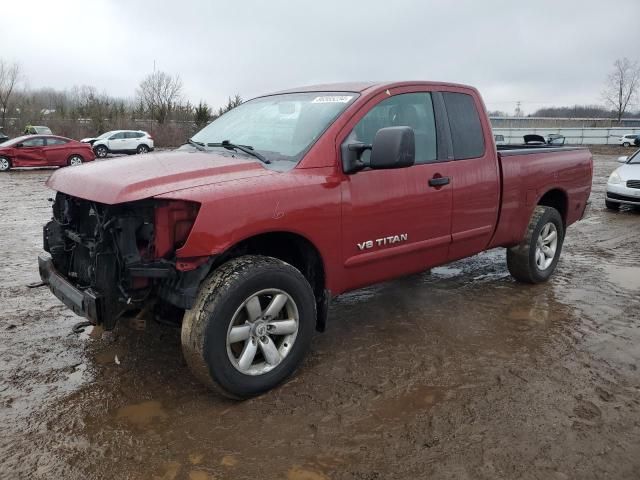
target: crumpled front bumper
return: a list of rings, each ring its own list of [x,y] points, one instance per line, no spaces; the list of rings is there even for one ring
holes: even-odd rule
[[[99,324],[103,323],[103,314],[102,307],[103,299],[101,295],[89,288],[84,290],[78,289],[55,270],[51,257],[41,253],[38,257],[39,270],[42,281],[47,284],[52,293],[68,307],[77,314],[86,318],[95,324]]]

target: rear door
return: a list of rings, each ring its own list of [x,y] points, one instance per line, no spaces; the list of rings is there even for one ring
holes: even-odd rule
[[[45,156],[49,165],[58,166],[62,166],[66,165],[69,154],[68,144],[69,140],[55,137],[47,137],[44,149]]]
[[[403,87],[381,93],[358,112],[339,137],[339,144],[357,142],[371,144],[376,133],[381,128],[393,126],[408,126],[414,129],[416,141],[416,165],[408,168],[385,170],[365,170],[346,176],[343,185],[343,223],[342,250],[346,276],[350,287],[365,285],[409,273],[421,271],[446,261],[450,242],[451,188],[445,180],[449,174],[446,159],[439,148],[432,94],[427,88]],[[363,160],[367,160],[369,152],[364,152]]]
[[[45,141],[44,137],[32,137],[21,142],[21,147],[16,148],[16,156],[14,159],[14,165],[17,167],[39,167],[48,165],[44,151]]]
[[[452,242],[448,257],[450,261],[472,255],[483,250],[488,246],[497,221],[500,198],[500,181],[497,155],[491,140],[491,130],[484,108],[478,95],[469,90],[456,87],[443,89],[441,95],[448,120],[446,126],[449,130],[453,160],[449,166],[453,196],[451,232]]]
[[[130,131],[125,133],[126,143],[126,149],[132,151],[136,149],[139,143],[139,140],[138,140],[141,135],[141,133],[133,131]]]

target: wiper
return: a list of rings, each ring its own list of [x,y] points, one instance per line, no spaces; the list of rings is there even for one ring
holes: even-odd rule
[[[229,149],[236,149],[241,151],[258,159],[266,164],[270,164],[272,162],[266,158],[258,152],[254,150],[254,147],[246,145],[239,145],[232,143],[228,140],[224,140],[220,143],[208,143],[207,146],[212,147],[223,147]]]
[[[189,139],[188,138],[188,143],[196,148],[196,149],[200,151],[204,151],[206,150],[204,144],[204,143],[193,141],[195,140]]]

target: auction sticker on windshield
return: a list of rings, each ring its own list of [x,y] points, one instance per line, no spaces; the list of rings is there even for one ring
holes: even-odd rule
[[[312,103],[348,103],[354,96],[320,96],[313,99]]]

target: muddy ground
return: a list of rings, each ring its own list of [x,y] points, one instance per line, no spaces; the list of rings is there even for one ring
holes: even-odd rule
[[[95,332],[73,335],[70,327],[79,320],[43,288],[29,289],[25,285],[38,279],[36,257],[41,245],[41,225],[49,218],[49,192],[42,184],[51,171],[18,171],[0,175],[0,429],[0,477],[4,479],[280,479],[411,479],[415,478],[640,479],[640,212],[627,210],[616,213],[604,211],[603,194],[606,177],[616,166],[613,156],[597,156],[592,209],[587,219],[569,229],[558,271],[547,284],[535,286],[516,284],[507,273],[504,250],[491,251],[431,272],[364,289],[335,300],[327,333],[316,335],[311,353],[292,381],[262,397],[240,403],[224,400],[194,382],[181,356],[178,330],[153,324],[144,333],[121,328],[111,336]]]

